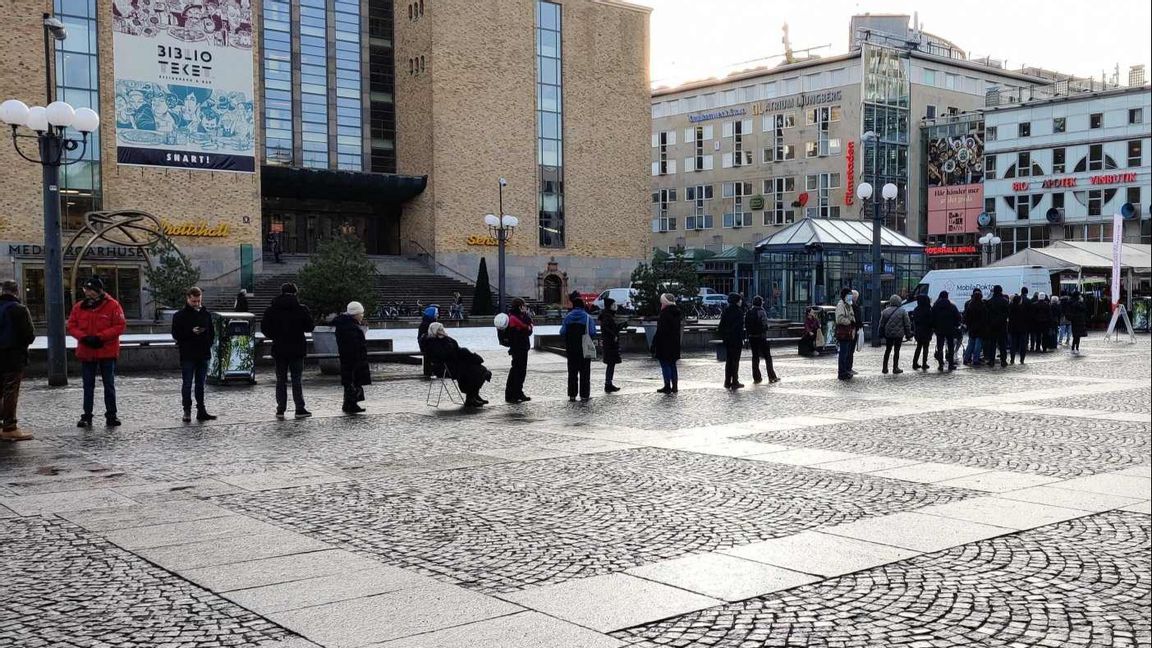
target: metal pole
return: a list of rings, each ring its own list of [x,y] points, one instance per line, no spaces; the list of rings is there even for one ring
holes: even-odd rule
[[[881,188],[878,184],[874,186],[873,203],[874,207],[873,226],[872,258],[873,270],[871,287],[872,291],[872,311],[871,315],[872,331],[871,346],[880,347],[880,334],[879,330],[881,305],[881,275],[883,271],[881,249],[881,242],[882,226],[880,212],[880,197]],[[876,173],[877,184],[880,179]]]
[[[52,73],[53,67],[50,29],[46,23],[43,27],[44,37],[45,69],[46,91],[46,105],[54,100],[54,89],[52,81]],[[43,18],[45,22],[53,15],[49,13],[44,13]]]
[[[507,237],[507,231],[504,224],[504,211],[502,205],[503,181],[499,183],[499,199],[498,199],[500,226],[497,232],[498,236],[498,270],[499,274],[498,285],[498,312],[501,313],[505,312],[506,264],[506,254],[505,250]]]
[[[50,386],[62,386],[67,384],[67,351],[66,346],[63,271],[61,243],[60,206],[58,185],[59,179],[59,163],[63,152],[63,143],[60,136],[50,130],[39,137],[42,170],[44,211],[44,261],[48,355],[48,382]]]

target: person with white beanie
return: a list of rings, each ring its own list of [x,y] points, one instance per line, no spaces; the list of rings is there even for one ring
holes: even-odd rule
[[[353,301],[348,304],[345,312],[332,320],[337,343],[340,365],[341,381],[344,392],[342,411],[349,414],[360,413],[366,411],[358,404],[365,399],[363,386],[371,383],[370,370],[368,361],[364,320],[365,316],[365,307],[359,302]]]

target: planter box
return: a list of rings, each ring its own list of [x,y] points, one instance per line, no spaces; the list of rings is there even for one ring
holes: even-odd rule
[[[313,352],[320,354],[338,354],[338,348],[334,328],[330,326],[316,326],[312,334]],[[334,358],[321,358],[319,362],[321,374],[326,375],[338,375],[340,371],[339,360]]]

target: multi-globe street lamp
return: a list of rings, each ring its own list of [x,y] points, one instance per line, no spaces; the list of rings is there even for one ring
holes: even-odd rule
[[[991,233],[987,233],[977,239],[982,249],[982,259],[986,259],[983,265],[990,265],[993,261],[995,250],[1001,244],[1001,238]]]
[[[511,238],[513,233],[519,222],[517,217],[503,213],[503,202],[502,198],[503,190],[507,183],[506,179],[501,177],[499,181],[499,216],[490,213],[484,216],[484,223],[488,228],[491,236],[496,239],[498,247],[498,313],[506,312],[505,298],[506,294],[506,244]]]
[[[88,135],[98,130],[100,122],[98,114],[89,107],[76,108],[63,101],[53,101],[51,40],[65,40],[66,34],[62,22],[46,13],[44,21],[47,106],[29,106],[17,99],[9,99],[0,104],[0,121],[11,127],[13,145],[19,157],[42,166],[46,307],[48,354],[48,384],[54,386],[67,385],[67,367],[59,186],[59,167],[77,163],[83,158],[88,142]],[[19,145],[23,139],[37,140],[38,156],[26,154]],[[68,127],[80,133],[79,139],[66,135]],[[69,153],[78,149],[79,153],[69,159]],[[35,134],[27,134],[20,131],[22,127]]]
[[[884,217],[881,217],[880,200],[873,200],[873,226],[871,290],[872,294],[872,312],[871,317],[872,331],[871,346],[880,346],[880,314],[882,307],[881,284],[881,277],[884,270],[882,258],[882,233]],[[891,214],[892,206],[898,194],[898,187],[892,183],[886,183],[881,190],[881,194],[887,206],[887,215]],[[863,181],[857,188],[857,196],[863,203],[872,198],[874,191],[872,184]]]

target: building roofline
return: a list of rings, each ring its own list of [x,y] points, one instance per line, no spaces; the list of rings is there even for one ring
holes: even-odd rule
[[[956,59],[934,55],[924,52],[913,50],[910,57],[914,58],[947,64],[975,71],[983,72],[1027,82],[1033,85],[1051,85],[1052,81],[1044,78],[1032,76],[963,59]]]
[[[985,113],[999,111],[1004,111],[1035,108],[1036,106],[1074,101],[1083,101],[1132,93],[1152,92],[1152,84],[1146,84],[1139,86],[1131,86],[1094,91],[1081,92],[1037,99],[1025,102],[1010,103],[994,106],[986,106],[980,110]]]
[[[592,0],[593,3],[597,4],[601,4],[613,7],[632,11],[648,15],[652,13],[653,9],[654,8],[621,0]]]

